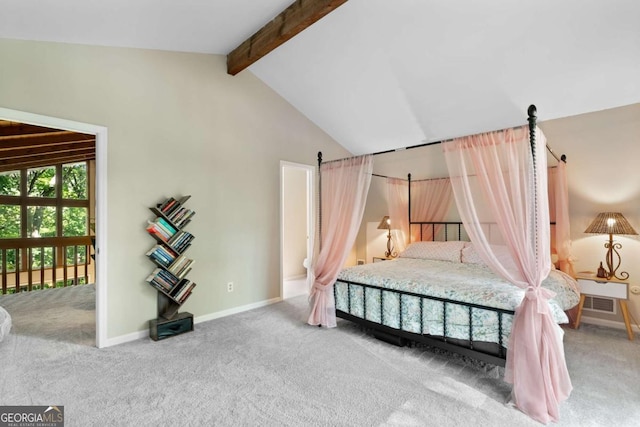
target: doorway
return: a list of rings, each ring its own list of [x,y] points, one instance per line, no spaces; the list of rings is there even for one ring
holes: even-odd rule
[[[106,177],[107,131],[105,127],[34,114],[21,111],[0,108],[0,119],[30,125],[88,134],[95,135],[95,198],[96,203],[95,212],[95,258],[96,262],[95,281],[96,285],[95,298],[95,323],[96,327],[95,338],[95,345],[100,348],[107,345],[107,332],[106,328],[107,308],[107,294],[106,290],[107,278],[106,266],[107,252],[106,237],[107,233],[106,212]]]
[[[308,278],[310,274],[310,264],[313,251],[314,219],[313,187],[315,167],[308,165],[281,161],[281,294],[282,300],[302,295],[309,295]]]

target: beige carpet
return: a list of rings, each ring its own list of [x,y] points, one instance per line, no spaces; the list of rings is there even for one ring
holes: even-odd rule
[[[12,319],[12,334],[34,337],[82,345],[95,346],[96,327],[95,322],[95,284],[73,286],[62,288],[41,290],[0,296],[0,306],[6,309]]]
[[[398,348],[366,336],[356,326],[341,320],[337,329],[328,330],[306,325],[306,298],[299,297],[266,307],[196,325],[196,331],[158,342],[145,339],[101,350],[87,344],[91,327],[78,313],[68,314],[80,322],[63,333],[49,335],[50,324],[32,321],[33,331],[25,331],[16,319],[16,328],[0,345],[0,405],[64,405],[68,426],[201,426],[205,425],[238,426],[540,426],[506,403],[511,388],[501,380],[502,370],[426,348]],[[637,426],[640,419],[640,340],[628,341],[624,331],[584,325],[577,331],[567,329],[565,339],[567,359],[574,386],[572,396],[561,407],[561,420],[556,426]],[[88,311],[89,297],[86,305],[78,303],[74,310]]]

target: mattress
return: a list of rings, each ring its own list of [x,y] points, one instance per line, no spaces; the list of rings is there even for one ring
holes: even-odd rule
[[[398,258],[398,259],[346,268],[339,275],[335,285],[336,309],[376,323],[413,333],[446,336],[450,338],[499,343],[498,312],[477,308],[471,308],[471,329],[469,323],[469,307],[424,299],[414,296],[373,289],[364,290],[362,286],[354,284],[348,286],[346,282],[352,282],[373,285],[378,287],[513,311],[522,301],[525,291],[500,278],[484,265],[426,259]],[[567,323],[568,319],[564,311],[578,304],[579,298],[575,281],[564,273],[553,269],[542,285],[556,294],[549,302],[551,314],[557,323]],[[513,319],[511,314],[502,314],[502,343],[506,346]],[[444,322],[445,316],[447,320],[445,332]]]

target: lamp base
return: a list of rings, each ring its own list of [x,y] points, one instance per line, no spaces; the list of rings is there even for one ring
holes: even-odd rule
[[[385,253],[385,257],[390,258],[394,258],[398,256],[397,252],[395,252],[393,247],[392,244],[392,238],[390,229],[389,228],[387,243],[387,250]]]
[[[621,244],[613,241],[612,234],[609,234],[609,241],[604,245],[607,250],[606,259],[607,269],[607,273],[606,278],[610,279],[614,278],[620,280],[626,280],[629,278],[629,274],[623,271],[619,273],[616,273],[621,263],[621,257],[618,251],[622,246]],[[614,268],[614,266],[614,252],[618,260]],[[598,274],[600,274],[600,269],[598,269]]]

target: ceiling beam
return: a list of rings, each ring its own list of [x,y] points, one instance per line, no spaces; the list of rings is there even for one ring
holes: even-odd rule
[[[5,136],[11,136],[42,133],[60,132],[60,129],[56,129],[33,125],[26,124],[18,122],[14,122],[0,119],[0,137]]]
[[[0,160],[30,157],[40,155],[48,155],[53,156],[62,153],[69,153],[84,152],[87,150],[95,150],[95,141],[86,141],[84,142],[77,142],[62,144],[52,144],[44,146],[31,147],[9,150],[4,152],[0,149]]]
[[[11,150],[19,148],[35,147],[40,146],[46,146],[54,144],[67,143],[78,143],[82,142],[95,141],[95,136],[65,131],[61,131],[55,132],[8,136],[0,136],[0,151]]]
[[[227,56],[227,72],[231,75],[235,75],[313,24],[349,0],[296,0],[281,13],[233,50]]]

